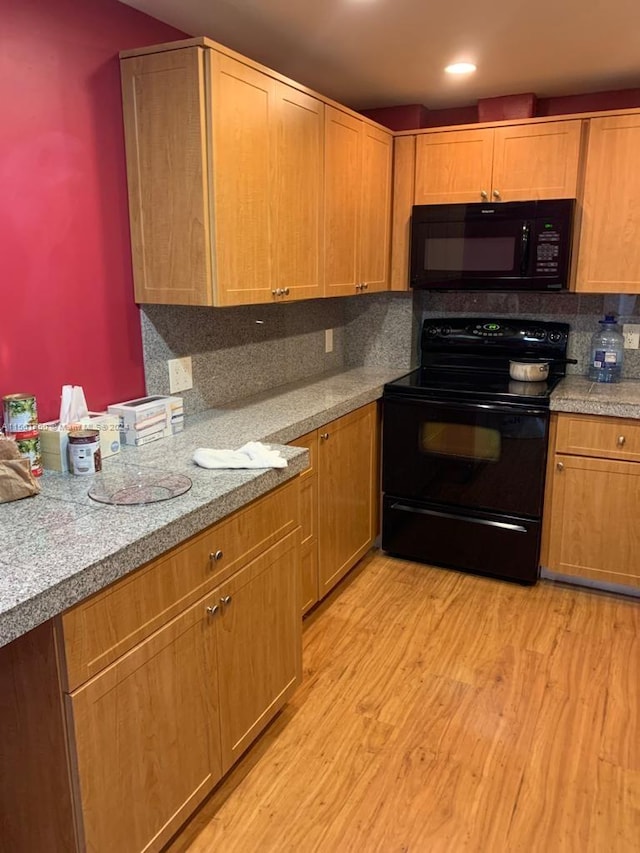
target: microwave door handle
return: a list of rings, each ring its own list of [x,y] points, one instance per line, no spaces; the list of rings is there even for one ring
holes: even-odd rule
[[[530,236],[531,226],[530,222],[526,221],[522,224],[521,243],[521,253],[520,274],[521,278],[527,276],[529,272],[530,248]]]

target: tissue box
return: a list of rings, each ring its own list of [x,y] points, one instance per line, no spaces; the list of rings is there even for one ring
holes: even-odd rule
[[[127,445],[140,446],[171,435],[182,430],[184,425],[183,402],[181,397],[161,396],[151,396],[109,405],[108,412],[118,416],[121,441]]]
[[[43,467],[49,470],[54,470],[64,473],[68,473],[68,437],[69,429],[61,427],[59,419],[40,424],[39,433]],[[75,426],[99,430],[101,455],[103,460],[120,452],[119,418],[115,415],[110,415],[104,412],[89,412],[87,416],[81,418]]]

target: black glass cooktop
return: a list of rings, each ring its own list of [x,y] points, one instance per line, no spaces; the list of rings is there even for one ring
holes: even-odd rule
[[[511,379],[508,373],[458,370],[425,367],[417,369],[393,382],[386,384],[384,391],[385,395],[414,395],[422,398],[476,402],[490,402],[528,405],[549,406],[549,395],[562,377],[554,376],[543,382],[522,382]]]

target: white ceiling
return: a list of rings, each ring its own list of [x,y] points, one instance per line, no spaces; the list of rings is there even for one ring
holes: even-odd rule
[[[479,98],[532,91],[540,97],[640,86],[640,0],[437,0],[195,0],[120,0],[191,35],[206,35],[328,96],[357,109],[419,102],[432,109],[473,104]],[[457,60],[474,60],[479,70],[469,78],[457,79],[443,73],[444,65]]]

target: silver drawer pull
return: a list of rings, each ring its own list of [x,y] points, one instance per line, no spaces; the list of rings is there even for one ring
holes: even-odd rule
[[[206,613],[212,616],[219,610],[219,608],[218,604],[206,607]]]
[[[220,598],[220,604],[224,606],[225,606],[229,605],[232,601],[232,597],[231,595],[227,595],[225,596]]]
[[[619,435],[617,439],[617,443],[618,447],[621,447],[625,445],[626,439],[624,435]]]
[[[563,471],[564,469],[564,465],[562,462],[558,462],[556,466],[558,471]]]
[[[223,557],[223,553],[220,549],[216,551],[210,553],[209,558],[211,562],[219,561]]]
[[[323,440],[328,440],[329,438],[329,433],[322,433],[321,435],[320,433],[320,438]]]

